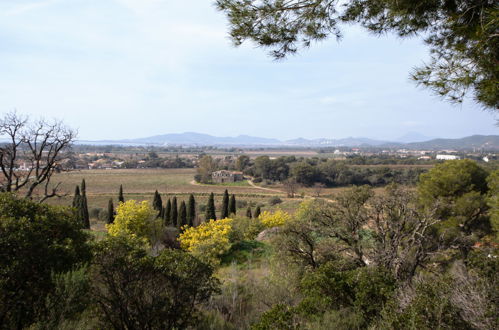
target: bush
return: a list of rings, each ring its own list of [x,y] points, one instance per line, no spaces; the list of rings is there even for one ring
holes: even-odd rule
[[[246,240],[254,240],[260,232],[264,230],[265,226],[257,219],[252,219],[245,217],[235,217],[231,225],[232,229],[230,236],[230,242],[236,242]]]
[[[116,210],[116,214],[114,222],[105,226],[111,236],[126,236],[130,238],[137,239],[145,243],[153,243],[154,236],[158,226],[160,225],[159,220],[156,219],[156,212],[147,201],[144,201],[139,203],[134,200],[130,200],[120,203]]]
[[[99,217],[100,212],[104,209],[101,208],[91,208],[89,212],[89,217],[94,219],[98,219]]]
[[[198,209],[200,213],[204,213],[206,211],[207,205],[205,204],[199,204]]]
[[[266,227],[269,228],[281,226],[283,225],[291,219],[291,216],[287,213],[281,210],[278,210],[272,213],[268,211],[264,211],[259,217],[260,222]]]
[[[248,206],[248,202],[245,200],[238,200],[240,199],[236,200],[236,206],[238,209],[245,208]]]
[[[26,328],[36,320],[44,318],[49,311],[45,307],[45,297],[52,292],[55,284],[53,274],[63,273],[71,270],[89,261],[91,256],[90,248],[87,243],[89,236],[81,228],[70,209],[38,204],[26,199],[17,199],[12,194],[0,194],[0,328],[7,329]]]
[[[184,329],[195,324],[199,313],[197,307],[208,300],[212,293],[216,292],[218,285],[218,281],[212,277],[212,268],[190,255],[180,250],[165,249],[156,257],[150,256],[136,241],[130,240],[125,236],[112,237],[97,244],[95,257],[91,266],[92,290],[95,301],[99,307],[98,312],[104,324],[99,328],[134,329]]]
[[[274,306],[268,311],[263,314],[258,322],[250,328],[253,330],[272,330],[276,329],[285,330],[292,330],[297,328],[294,319],[294,312],[292,308],[283,304],[279,304]]]
[[[232,230],[232,219],[223,219],[221,220],[211,220],[196,227],[189,227],[185,228],[184,232],[180,234],[179,238],[181,246],[184,250],[188,251],[201,260],[212,265],[216,265],[220,263],[220,256],[221,256],[230,249],[231,245],[229,238],[229,236]]]
[[[279,197],[275,196],[275,197],[270,198],[269,203],[269,205],[273,206],[278,204],[282,203],[282,201]]]
[[[104,209],[100,209],[99,213],[98,218],[100,221],[104,221],[107,222],[108,218],[108,211]]]

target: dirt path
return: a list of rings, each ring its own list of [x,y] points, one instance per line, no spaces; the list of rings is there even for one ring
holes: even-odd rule
[[[252,180],[248,180],[249,185],[257,189],[273,192],[277,192],[280,193],[285,194],[287,193],[281,190],[268,188],[255,185],[253,181]]]

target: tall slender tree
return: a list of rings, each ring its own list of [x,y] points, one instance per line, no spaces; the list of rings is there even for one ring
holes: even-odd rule
[[[192,227],[194,225],[196,217],[196,202],[194,197],[193,194],[190,194],[187,207],[187,215],[188,225]]]
[[[256,218],[256,219],[260,216],[261,212],[261,210],[260,206],[257,206],[255,211],[254,214],[254,218]]]
[[[248,207],[246,211],[246,218],[247,216],[250,220],[252,217],[251,207]]]
[[[236,203],[236,199],[234,194],[232,194],[230,198],[228,208],[229,212],[229,215],[236,215],[237,209]]]
[[[221,219],[224,219],[228,217],[229,215],[229,197],[228,190],[226,189],[223,196],[221,214]]]
[[[154,194],[153,201],[153,208],[158,211],[158,217],[161,217],[163,211],[162,200],[161,196],[160,195],[157,190],[156,190]]]
[[[112,224],[114,221],[115,214],[114,213],[114,207],[112,198],[108,200],[107,217],[107,222],[108,224]]]
[[[175,195],[172,200],[171,213],[171,222],[174,227],[178,226],[178,214],[177,199]]]
[[[214,195],[212,192],[209,197],[206,209],[205,220],[207,221],[212,220],[216,220],[216,213],[215,208]]]
[[[180,205],[179,212],[178,227],[181,228],[186,225],[188,224],[187,221],[187,210],[186,206],[185,201],[182,201]]]
[[[81,214],[84,228],[89,229],[90,229],[90,224],[88,206],[86,194],[86,186],[85,179],[83,179],[81,185],[81,196],[80,200]]]
[[[172,224],[171,219],[171,210],[172,208],[171,201],[172,200],[168,199],[163,213],[164,224],[165,226],[169,226]]]
[[[120,203],[124,203],[125,201],[123,194],[123,186],[121,185],[120,184],[119,193],[118,199]]]
[[[79,203],[79,198],[81,197],[80,190],[78,185],[76,185],[75,190],[74,196],[72,204],[73,209],[74,208],[78,207]]]

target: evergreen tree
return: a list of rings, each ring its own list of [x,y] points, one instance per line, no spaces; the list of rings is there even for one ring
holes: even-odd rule
[[[178,224],[178,215],[177,198],[175,197],[174,196],[172,200],[171,211],[171,224],[176,227]]]
[[[248,207],[246,213],[246,218],[247,216],[250,220],[252,217],[251,207]]]
[[[260,206],[257,206],[257,207],[254,214],[254,218],[256,219],[260,216],[261,212]]]
[[[226,189],[223,196],[222,206],[221,213],[221,219],[223,219],[228,218],[229,214],[229,195],[227,189]]]
[[[187,221],[187,210],[186,206],[185,201],[182,201],[180,205],[179,214],[178,227],[180,228],[188,224]]]
[[[172,209],[171,201],[172,200],[168,199],[163,213],[164,225],[166,226],[170,226],[171,224],[171,207]]]
[[[73,209],[74,208],[78,207],[79,203],[79,198],[81,197],[80,190],[78,185],[76,185],[75,192],[72,204]]]
[[[83,226],[86,229],[90,229],[90,225],[89,216],[88,206],[86,194],[86,184],[84,179],[83,178],[81,185],[81,195],[80,202],[81,214]]]
[[[196,216],[196,202],[194,197],[193,194],[190,194],[188,202],[187,211],[187,215],[188,225],[192,227],[194,224]]]
[[[119,192],[119,194],[118,199],[120,203],[124,203],[125,201],[123,194],[123,189],[122,185],[120,185]]]
[[[162,199],[160,195],[157,190],[156,190],[154,194],[153,203],[153,208],[158,211],[158,217],[160,217],[162,216],[163,208],[162,203]]]
[[[114,211],[114,207],[112,199],[109,199],[108,203],[107,216],[107,222],[108,224],[112,224],[114,221],[114,215],[115,217]]]
[[[237,210],[236,203],[235,195],[233,193],[230,198],[228,207],[229,213],[229,215],[236,215]]]
[[[207,205],[206,210],[205,220],[207,221],[212,220],[216,220],[216,213],[215,208],[214,195],[212,192],[209,197]]]

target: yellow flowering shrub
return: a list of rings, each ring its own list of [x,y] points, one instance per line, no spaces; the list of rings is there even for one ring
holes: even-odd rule
[[[146,201],[141,202],[137,202],[134,200],[129,200],[123,203],[120,203],[116,210],[116,215],[114,221],[114,223],[106,225],[108,232],[111,236],[127,236],[134,239],[138,239],[147,242],[150,238],[156,224],[154,220],[156,212],[152,208],[150,204]]]
[[[265,227],[270,228],[284,225],[287,222],[291,219],[291,217],[288,213],[281,210],[278,210],[272,213],[268,211],[264,211],[264,212],[260,214],[259,219],[260,221]]]
[[[184,227],[184,231],[180,234],[179,239],[182,248],[188,251],[201,260],[214,265],[221,263],[219,257],[229,250],[231,246],[229,236],[232,230],[232,219],[227,218],[220,220],[211,220],[196,227]]]

